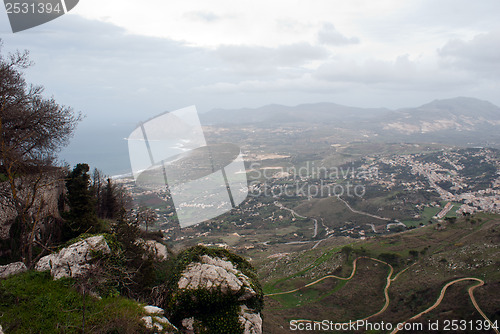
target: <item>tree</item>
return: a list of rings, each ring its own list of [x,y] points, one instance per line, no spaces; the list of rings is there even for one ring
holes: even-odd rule
[[[57,152],[68,143],[77,124],[81,119],[81,114],[75,114],[71,108],[59,105],[53,98],[46,99],[42,96],[43,86],[28,85],[24,79],[22,71],[33,64],[29,61],[28,52],[23,53],[19,52],[9,55],[7,59],[0,55],[0,126],[1,136],[0,141],[2,153],[0,158],[4,171],[15,168],[26,171],[35,167],[52,163],[56,157]]]
[[[146,207],[144,206],[140,206],[136,214],[136,218],[138,223],[138,225],[144,225],[147,233],[149,226],[151,226],[158,218],[158,216],[156,212],[151,208]]]
[[[97,220],[97,216],[95,208],[95,199],[91,191],[90,186],[89,165],[81,163],[76,165],[74,169],[69,173],[66,181],[67,195],[67,202],[71,210],[64,215],[67,220],[67,237],[76,236],[85,232],[98,232]]]
[[[104,179],[103,173],[99,169],[95,168],[92,174],[91,179],[91,184],[90,188],[93,196],[96,200],[96,211],[99,218],[103,218],[102,205],[102,193],[103,189]]]
[[[22,53],[18,51],[5,57],[0,54],[0,181],[0,204],[5,211],[10,211],[15,218],[15,223],[18,234],[21,257],[29,267],[32,262],[34,244],[43,244],[44,240],[39,240],[42,217],[40,216],[47,206],[42,194],[61,180],[59,178],[60,171],[53,166],[58,151],[67,144],[81,118],[80,114],[75,114],[71,108],[60,105],[52,98],[47,99],[42,96],[43,86],[27,85],[22,72],[32,64],[29,59],[27,50]],[[0,40],[0,52],[2,44]]]
[[[96,211],[99,218],[117,219],[119,215],[119,212],[123,207],[126,211],[132,208],[131,204],[132,200],[127,190],[120,184],[115,182],[110,178],[104,175],[103,172],[95,168],[91,177],[91,184],[90,188],[93,196],[94,196],[96,205]]]
[[[409,254],[412,258],[416,258],[415,259],[419,257],[419,252],[416,250],[409,250]]]
[[[112,183],[110,178],[108,178],[101,197],[102,203],[100,206],[102,210],[104,218],[113,219],[117,217],[119,210],[119,204],[116,196],[115,189],[114,185]]]
[[[342,253],[346,256],[346,261],[349,261],[349,258],[352,252],[353,252],[353,248],[350,246],[345,246],[341,248]]]

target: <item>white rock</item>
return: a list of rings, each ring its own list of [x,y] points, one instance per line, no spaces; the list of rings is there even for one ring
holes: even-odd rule
[[[164,310],[161,308],[155,306],[147,305],[149,306],[144,306],[145,313],[152,314],[156,315],[157,314],[162,315],[164,314]]]
[[[244,334],[262,334],[262,319],[259,313],[254,313],[245,305],[240,305],[239,319],[240,323],[244,326]]]
[[[18,274],[27,271],[27,269],[26,265],[22,262],[16,262],[6,265],[0,266],[0,278],[5,278],[9,276]]]
[[[162,325],[158,323],[154,323],[153,326],[156,330],[161,331],[159,332],[163,331],[163,327]]]
[[[55,254],[51,254],[40,259],[35,267],[36,271],[41,271],[50,270],[54,279],[59,279],[63,277],[76,277],[84,275],[90,268],[91,270],[90,260],[92,260],[91,252],[101,252],[105,254],[110,254],[110,249],[102,235],[97,235],[75,243],[61,250]]]
[[[143,320],[145,324],[145,327],[149,329],[153,329],[153,320],[151,316],[145,316],[140,319]]]
[[[171,325],[168,319],[164,317],[160,317],[156,316],[154,318],[155,322],[158,322],[164,324],[169,324]]]
[[[156,256],[158,260],[166,260],[168,257],[168,251],[166,246],[156,241],[152,240],[147,240],[145,243],[145,248]]]
[[[41,258],[37,263],[35,267],[35,270],[40,271],[48,271],[52,269],[52,263],[54,263],[56,256],[55,254],[51,254]]]
[[[187,331],[191,331],[191,333],[194,329],[194,317],[190,317],[192,318],[187,318],[182,320],[182,325]]]
[[[219,287],[223,293],[235,293],[239,291],[243,288],[244,292],[240,300],[245,300],[257,295],[251,287],[249,278],[234,267],[234,265],[229,261],[218,258],[213,258],[203,254],[201,263],[192,263],[184,270],[178,283],[179,289],[190,289],[194,290],[200,288],[210,289]]]
[[[0,334],[4,334],[2,326],[0,324]]]

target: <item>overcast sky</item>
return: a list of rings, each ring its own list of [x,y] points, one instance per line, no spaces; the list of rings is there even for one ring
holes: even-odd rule
[[[166,110],[173,110],[194,104],[201,113],[214,108],[256,107],[273,103],[289,105],[326,101],[353,106],[398,108],[418,106],[432,100],[460,96],[468,96],[488,100],[500,106],[500,0],[350,0],[252,0],[178,1],[82,0],[70,13],[46,24],[15,34],[11,32],[5,8],[0,8],[0,38],[4,41],[3,53],[17,49],[28,49],[36,65],[27,71],[28,81],[45,85],[47,95],[55,97],[58,102],[71,106],[87,115],[83,127],[100,122],[138,122]]]

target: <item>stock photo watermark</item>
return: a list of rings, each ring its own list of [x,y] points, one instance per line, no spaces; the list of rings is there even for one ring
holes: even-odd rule
[[[244,201],[248,194],[248,185],[243,158],[240,148],[232,143],[207,145],[195,105],[181,109],[161,114],[140,124],[128,137],[129,156],[135,182],[140,187],[148,189],[159,189],[167,187],[173,200],[180,226],[187,227],[216,217],[230,211]]]
[[[78,4],[79,0],[4,0],[5,7],[13,33],[19,32],[25,30],[38,26],[53,20],[66,14]]]
[[[497,331],[498,327],[497,322],[491,322],[485,319],[471,320],[450,320],[446,319],[442,320],[429,320],[425,322],[407,322],[393,323],[384,321],[374,322],[363,320],[351,321],[343,323],[339,323],[328,320],[319,321],[305,320],[291,320],[289,323],[289,329],[292,331],[299,331],[303,332],[314,331],[337,331],[351,331],[356,332],[381,331],[395,333],[402,331],[418,332],[429,331],[443,331],[455,333],[458,331],[467,331],[472,332],[493,330]]]
[[[243,154],[238,146],[230,143],[208,145],[195,106],[185,108],[164,113],[143,122],[128,136],[129,157],[135,182],[139,187],[154,190],[168,188],[181,227],[187,227],[216,217],[230,211],[239,205],[249,196],[257,197],[261,196],[277,198],[290,197],[312,198],[317,197],[363,197],[366,192],[365,182],[378,178],[378,168],[348,167],[316,167],[312,162],[306,162],[304,166],[296,167],[264,167],[259,163],[253,162],[248,170],[244,164]]]
[[[307,162],[305,166],[297,167],[262,167],[260,163],[255,162],[250,165],[248,173],[249,185],[249,196],[257,197],[261,196],[270,197],[304,197],[308,198],[337,196],[358,197],[363,197],[366,193],[366,186],[364,182],[378,178],[378,169],[375,167],[368,168],[356,167],[316,167],[311,162]]]

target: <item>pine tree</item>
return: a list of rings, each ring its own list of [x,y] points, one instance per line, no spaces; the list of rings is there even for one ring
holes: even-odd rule
[[[90,189],[90,176],[88,175],[89,167],[87,164],[80,163],[70,172],[66,181],[67,195],[67,201],[70,208],[70,211],[64,215],[67,220],[67,228],[65,234],[69,237],[76,236],[82,233],[87,232],[94,233],[98,232],[98,225],[97,216],[95,208],[95,200]]]
[[[114,185],[112,183],[109,177],[103,191],[101,208],[103,213],[104,218],[113,219],[117,217],[119,209],[119,205],[116,197],[116,193]]]

